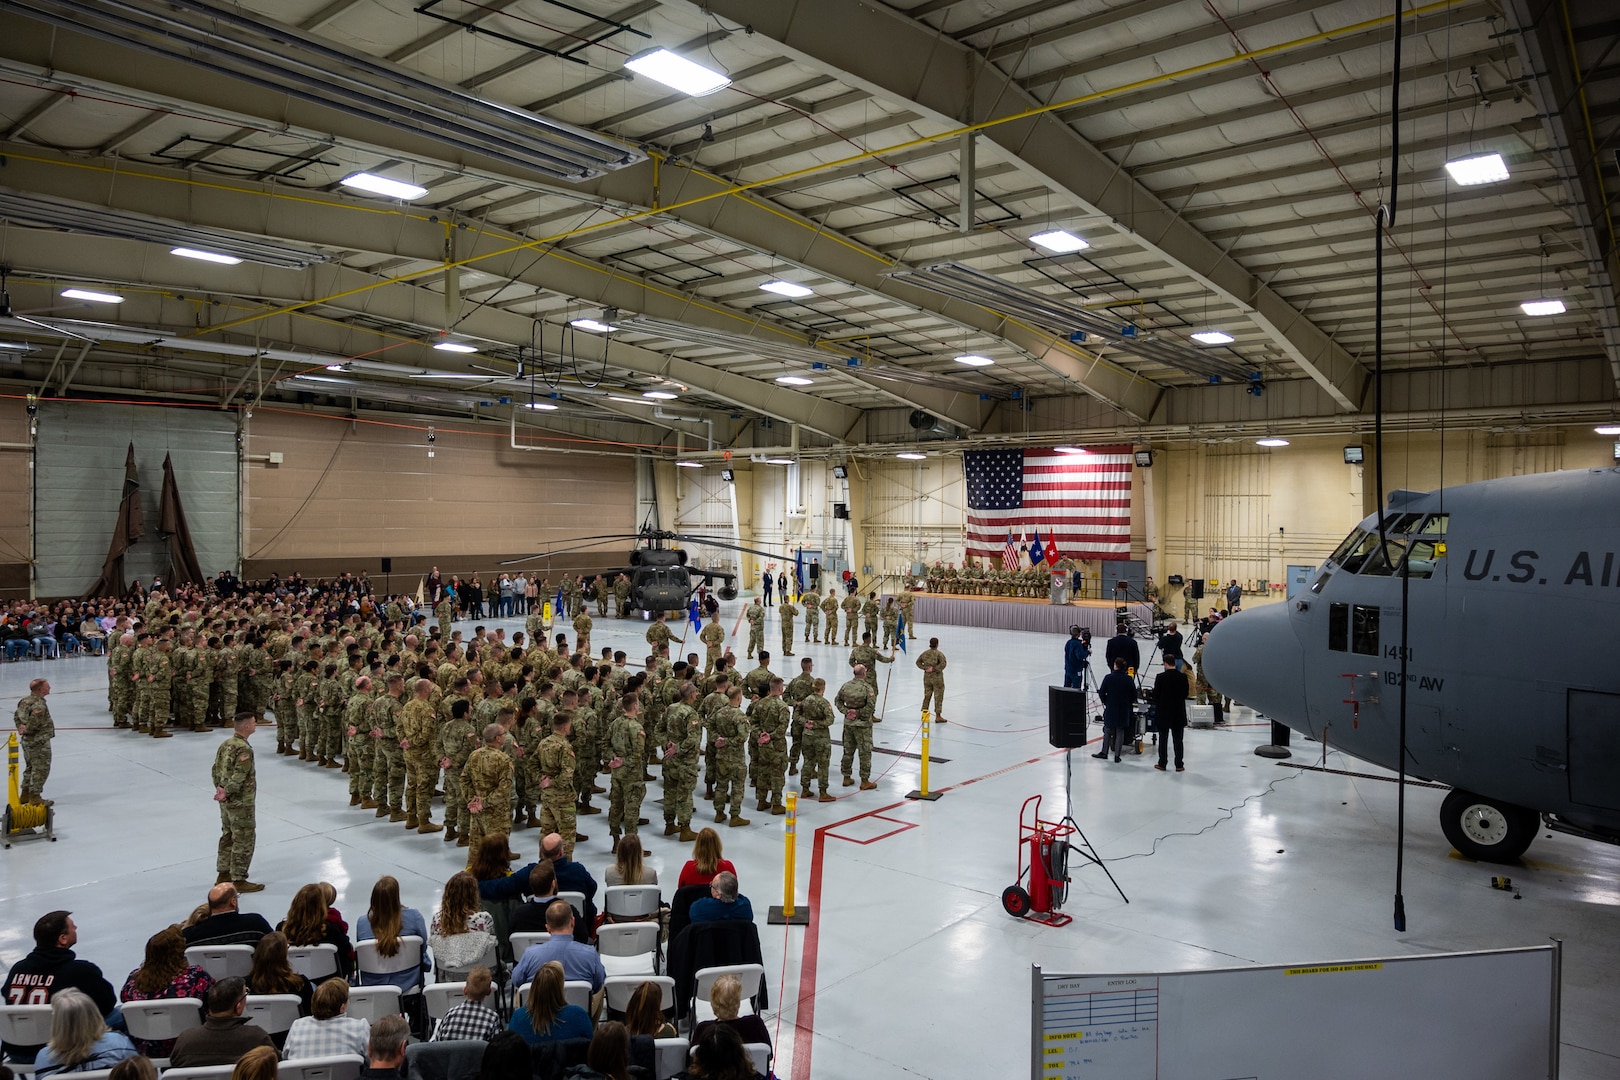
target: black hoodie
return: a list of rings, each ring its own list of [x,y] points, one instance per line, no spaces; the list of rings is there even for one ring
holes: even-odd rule
[[[72,949],[53,947],[37,948],[12,967],[0,989],[0,1000],[9,1005],[27,1005],[48,1004],[53,995],[64,988],[76,988],[90,996],[104,1016],[112,1012],[116,1004],[115,992],[96,964],[77,959]],[[3,1043],[0,1048],[6,1056],[30,1063],[43,1045],[22,1045]]]

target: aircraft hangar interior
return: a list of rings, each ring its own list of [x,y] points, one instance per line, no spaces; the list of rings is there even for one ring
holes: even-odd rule
[[[56,731],[46,807],[11,788],[0,879],[0,964],[22,963],[44,912],[72,910],[79,954],[120,988],[155,933],[189,915],[214,883],[216,727],[158,742],[112,726],[109,663],[58,640],[54,659],[14,628],[57,618],[64,598],[112,606],[139,583],[368,580],[371,599],[435,607],[435,585],[479,581],[490,603],[443,623],[461,636],[546,632],[646,658],[652,589],[667,587],[672,660],[703,654],[693,589],[746,673],[761,646],[785,680],[812,664],[840,718],[862,630],[877,630],[870,781],[851,729],[834,734],[832,786],[715,815],[700,782],[692,828],[714,827],[754,909],[774,1076],[831,1077],[1620,1076],[1620,671],[1609,657],[1620,568],[1620,314],[1620,16],[1587,0],[2,0],[0,15],[0,582],[7,709],[48,681]],[[330,881],[352,929],[383,874],[429,919],[468,852],[350,805],[351,777],[280,754],[282,722],[257,731],[257,845],[243,907],[279,923],[302,884]],[[1131,731],[1109,759],[1097,692],[1115,631],[1134,636],[1142,701],[1153,700],[1171,623],[1191,664],[1184,767],[1155,768],[1161,733]],[[640,836],[668,903],[690,853],[659,778],[648,781]],[[630,588],[581,632],[564,580],[623,571]],[[573,854],[599,882],[614,859],[606,794]],[[1128,1014],[1064,1014],[1053,1001],[1112,1002],[1090,975],[1141,979]],[[1304,977],[1235,983],[1202,1001],[1177,975],[1232,969]],[[293,588],[255,629],[295,628],[326,601]],[[1091,635],[1083,679],[1065,665],[1072,624]],[[519,866],[537,858],[541,828],[512,831]],[[497,581],[522,571],[532,590],[500,608]],[[906,614],[860,612],[869,593]]]

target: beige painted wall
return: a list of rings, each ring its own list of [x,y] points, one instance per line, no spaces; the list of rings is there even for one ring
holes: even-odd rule
[[[0,448],[0,507],[5,508],[0,514],[0,599],[24,598],[29,595],[30,578],[29,569],[32,510],[30,452],[26,449]],[[30,442],[29,424],[23,399],[9,398],[0,401],[0,444],[26,444]]]
[[[491,571],[500,560],[530,554],[575,536],[635,531],[636,486],[633,459],[512,450],[504,433],[459,431],[453,423],[437,426],[431,447],[424,428],[349,422],[315,414],[259,410],[249,423],[246,451],[250,459],[278,451],[284,458],[279,466],[250,461],[245,473],[244,553],[247,576],[300,569],[307,575],[346,568],[377,574],[379,557],[393,557],[396,589],[402,574],[415,575],[436,562],[444,574]],[[567,569],[622,565],[628,543],[552,562],[553,577]]]

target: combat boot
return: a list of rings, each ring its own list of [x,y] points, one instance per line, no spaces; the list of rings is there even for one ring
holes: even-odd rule
[[[715,818],[715,823],[725,823],[727,819],[727,813],[722,809],[716,811]]]
[[[683,825],[680,829],[678,840],[683,843],[689,843],[694,842],[697,838],[697,834],[692,832],[687,825]]]
[[[854,786],[855,782],[853,778],[847,775],[842,778],[842,786],[847,787]]]
[[[868,780],[863,780],[860,785],[860,790],[865,791],[870,790],[874,790],[878,788],[878,784]]]
[[[444,839],[447,842],[453,842],[458,839],[458,833],[456,827],[452,824],[446,824]]]
[[[620,836],[618,832],[610,832],[610,838],[611,842],[610,849],[610,854],[616,855],[620,841]]]
[[[798,766],[795,764],[791,765],[789,770],[788,775],[798,775],[799,771]]]
[[[417,829],[419,824],[417,816],[413,814],[406,814],[404,818],[404,823],[407,830],[413,830]]]
[[[362,796],[359,801],[358,805],[363,809],[376,809],[377,805],[375,801],[368,796]]]
[[[819,796],[817,801],[823,803],[829,803],[838,801],[836,797],[831,795],[824,789]]]
[[[407,820],[407,814],[402,810],[391,810],[388,815],[388,820],[392,823],[399,823]]]
[[[194,732],[206,732],[210,730],[206,724],[200,723],[192,724],[191,731]]]
[[[322,760],[322,767],[330,769],[342,769],[347,772],[346,767],[341,764],[334,758],[328,758]]]
[[[676,835],[680,830],[674,821],[666,821],[666,823],[663,835],[668,836]]]
[[[768,810],[770,805],[766,798],[762,797],[758,797],[756,804],[756,811],[763,812]]]
[[[221,873],[217,875],[216,884],[226,883],[232,881],[230,873]]]
[[[752,821],[733,814],[727,823],[731,827],[741,827],[750,825]]]
[[[780,802],[776,802],[771,805],[770,812],[773,816],[779,816],[784,815],[788,812],[786,806]]]
[[[153,727],[152,734],[152,738],[171,738],[173,734],[161,727]]]
[[[594,806],[587,800],[580,803],[577,809],[577,813],[583,815],[592,815],[601,813],[601,809]]]
[[[361,805],[362,801],[358,793],[351,793],[351,796],[349,805],[352,807]]]
[[[436,823],[424,818],[419,825],[417,831],[423,834],[429,834],[441,831],[445,829],[444,823]]]
[[[300,747],[297,757],[299,761],[307,761],[311,760],[310,753],[306,747]]]
[[[456,847],[470,847],[470,838],[466,835],[461,835],[456,842]]]
[[[240,880],[232,882],[239,893],[253,893],[262,891],[266,888],[263,884],[245,880]]]
[[[608,789],[600,785],[598,785],[593,782],[591,786],[591,794],[598,794],[607,793]]]
[[[383,804],[374,804],[376,807],[376,812],[375,816],[379,818],[387,818],[391,812],[390,808]]]

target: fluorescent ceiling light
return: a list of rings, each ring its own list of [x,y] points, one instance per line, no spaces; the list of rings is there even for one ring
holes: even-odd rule
[[[112,304],[123,303],[125,298],[121,295],[74,288],[70,288],[62,291],[60,295],[65,298]]]
[[[1088,242],[1061,228],[1036,234],[1030,237],[1030,242],[1055,253],[1071,253],[1085,249],[1090,246]]]
[[[1595,428],[1595,433],[1607,436],[1620,436],[1620,425],[1603,425]]]
[[[391,179],[366,172],[359,172],[343,178],[340,182],[343,186],[387,197],[409,201],[419,199],[429,193],[427,188],[405,182]]]
[[[1193,333],[1191,338],[1207,345],[1221,345],[1231,343],[1236,339],[1231,335],[1219,330],[1208,330]]]
[[[348,364],[343,363],[326,364],[326,370],[340,372],[345,372],[349,370]]]
[[[1088,453],[1088,450],[1084,448],[1071,446],[1057,446],[1053,448],[1055,452],[1068,455],[1079,455]]]
[[[438,351],[462,354],[476,353],[478,350],[476,346],[454,341],[442,341],[435,344],[433,348]]]
[[[678,395],[672,392],[655,390],[644,392],[643,397],[663,401],[669,401],[676,400]]]
[[[215,263],[223,265],[238,265],[244,260],[234,256],[208,251],[184,247],[175,247],[169,252],[173,255],[190,259]]]
[[[1502,181],[1509,179],[1509,173],[1501,154],[1494,152],[1457,159],[1446,163],[1445,168],[1455,183],[1464,186],[1469,186]]]
[[[1567,310],[1563,300],[1553,299],[1544,300],[1528,301],[1521,304],[1521,310],[1528,316],[1544,316],[1562,314]]]
[[[694,461],[677,461],[675,466],[684,468],[701,469],[705,466],[700,462]]]
[[[0,342],[0,351],[8,351],[27,352],[32,351],[32,347],[26,343],[14,342]]]
[[[691,96],[705,96],[730,85],[730,78],[660,46],[632,57],[623,65],[631,70]]]
[[[776,465],[790,465],[794,463],[792,458],[767,458],[764,463]]]
[[[644,399],[610,395],[608,400],[622,403],[646,406],[654,403]]]
[[[532,402],[530,403],[525,403],[525,407],[532,410],[547,411],[557,411],[558,405],[547,402]]]
[[[982,367],[994,365],[993,359],[981,355],[969,354],[955,356],[955,362],[973,367]]]
[[[908,452],[901,452],[896,455],[897,458],[908,460],[926,460],[927,455],[922,453]]]
[[[1281,438],[1263,438],[1256,441],[1257,445],[1271,448],[1284,447],[1289,445],[1289,441]]]
[[[785,297],[800,298],[813,295],[813,290],[797,283],[781,280],[772,280],[759,286],[760,290],[771,292]]]
[[[610,333],[616,331],[618,328],[591,318],[578,318],[570,321],[569,325],[579,329],[597,333]]]
[[[806,377],[795,375],[782,375],[773,380],[779,384],[791,386],[805,386],[812,385],[813,380]]]

